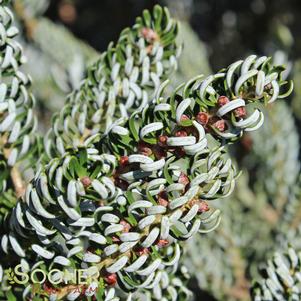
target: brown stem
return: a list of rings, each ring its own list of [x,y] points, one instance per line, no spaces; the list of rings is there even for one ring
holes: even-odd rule
[[[16,163],[14,166],[10,168],[10,176],[13,183],[13,184],[17,198],[19,198],[23,196],[25,192],[25,184],[21,174],[18,168],[18,166]],[[11,151],[10,149],[4,149],[4,155],[7,160],[9,156]]]
[[[24,24],[25,29],[27,38],[31,40],[33,37],[36,26],[37,20],[31,17],[31,18],[26,15],[23,3],[21,1],[17,0],[15,0],[14,3],[14,10],[16,14],[19,18]]]
[[[11,177],[15,190],[15,191],[17,198],[19,198],[23,196],[25,192],[25,185],[23,181],[22,177],[17,167],[18,166],[14,166],[13,168],[12,166],[10,173]]]

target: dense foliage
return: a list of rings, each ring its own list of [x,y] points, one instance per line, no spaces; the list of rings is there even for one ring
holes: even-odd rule
[[[299,300],[300,260],[296,251],[290,246],[284,256],[277,254],[261,272],[262,280],[255,281],[250,295],[250,277],[258,278],[258,267],[274,248],[286,248],[289,241],[298,248],[299,220],[299,188],[298,137],[290,106],[280,99],[287,99],[293,90],[292,81],[286,79],[289,71],[276,57],[250,55],[211,75],[205,47],[194,34],[188,23],[181,24],[170,16],[169,10],[156,4],[151,11],[145,10],[132,27],[124,29],[115,43],[111,43],[101,54],[72,35],[68,30],[42,16],[49,1],[20,0],[6,1],[0,2],[0,68],[1,72],[0,95],[0,261],[1,299],[8,300],[189,300],[200,295],[195,286],[220,300]],[[34,283],[33,278],[24,283],[16,282],[16,266],[29,273],[39,269],[43,274],[56,268],[53,278],[59,280],[62,269],[65,273],[61,282]],[[70,284],[70,273],[82,269],[87,282]],[[169,6],[181,18],[176,1]],[[26,72],[33,73],[33,84],[30,77]],[[46,116],[53,114],[51,121]]]

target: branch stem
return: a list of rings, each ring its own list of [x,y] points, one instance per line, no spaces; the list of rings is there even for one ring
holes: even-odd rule
[[[18,198],[22,197],[24,195],[26,188],[25,188],[26,186],[23,179],[17,164],[16,164],[12,167],[10,167],[10,174],[11,180],[13,184],[16,196]],[[8,159],[11,151],[10,149],[4,149],[4,155],[6,159]]]

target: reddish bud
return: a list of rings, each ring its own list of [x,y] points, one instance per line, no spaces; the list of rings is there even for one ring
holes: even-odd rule
[[[121,166],[124,166],[128,164],[129,163],[128,160],[129,160],[128,156],[121,156],[119,162]]]
[[[212,125],[220,131],[220,132],[224,132],[226,130],[227,126],[225,122],[225,120],[219,120],[217,121]]]
[[[235,108],[234,113],[235,117],[242,118],[246,117],[246,111],[245,107],[240,107],[236,109]]]
[[[64,23],[71,24],[75,21],[77,17],[77,13],[75,5],[66,1],[61,1],[58,8],[58,12],[59,16]]]
[[[190,119],[187,115],[183,114],[180,119],[180,122],[188,120],[190,120]]]
[[[185,186],[190,183],[188,176],[182,172],[181,173],[178,180],[179,183],[185,185]]]
[[[158,137],[158,142],[160,146],[166,146],[166,141],[167,143],[168,136],[164,135],[162,135]]]
[[[85,188],[89,187],[90,186],[92,182],[90,178],[87,176],[84,177],[80,179],[81,181],[81,182]]]
[[[205,125],[208,123],[209,119],[209,115],[205,112],[199,112],[196,117],[196,119],[200,124]]]
[[[157,246],[161,248],[167,246],[169,243],[169,241],[164,239],[159,239],[157,242]]]
[[[157,34],[153,29],[144,27],[143,29],[142,27],[141,33],[144,38],[149,42],[153,41],[158,39],[158,35]]]
[[[117,280],[117,276],[114,272],[113,274],[109,274],[104,277],[105,282],[109,285],[112,286],[114,286],[116,284]]]
[[[223,106],[228,103],[230,102],[229,98],[225,96],[220,96],[218,99],[218,104],[219,106]]]
[[[124,228],[123,227],[123,232],[129,232],[130,228],[131,230],[131,225],[126,221],[125,220],[121,220],[120,222],[121,226],[122,224]]]
[[[148,248],[138,247],[135,251],[138,256],[146,255],[149,254],[149,250]]]
[[[177,137],[184,137],[188,136],[187,132],[184,130],[180,130],[176,132],[175,135]]]
[[[116,236],[112,236],[112,241],[115,242],[120,242],[120,239]]]
[[[206,203],[208,202],[202,201],[199,202],[199,207],[198,212],[202,213],[210,210],[209,205]]]
[[[167,207],[168,205],[168,200],[161,197],[158,197],[158,204],[162,206]]]
[[[138,151],[139,153],[144,155],[146,156],[150,156],[152,153],[152,151],[149,145],[143,141],[140,141],[138,144]]]

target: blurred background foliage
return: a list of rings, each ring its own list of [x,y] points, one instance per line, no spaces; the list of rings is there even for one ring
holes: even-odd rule
[[[196,300],[251,300],[250,287],[268,258],[277,250],[284,250],[289,242],[297,249],[301,250],[301,215],[300,162],[301,82],[301,2],[297,0],[254,0],[250,1],[232,0],[168,0],[162,1],[130,0],[16,0],[14,2],[29,62],[27,69],[33,77],[35,94],[38,101],[38,114],[43,121],[41,131],[47,128],[52,112],[59,111],[62,106],[65,95],[78,85],[84,74],[85,66],[91,63],[107,46],[109,42],[116,39],[123,28],[131,25],[136,15],[140,15],[144,8],[151,8],[157,3],[167,5],[174,16],[181,20],[181,31],[180,38],[185,44],[183,53],[180,59],[178,72],[174,75],[173,83],[179,83],[195,75],[202,73],[206,75],[252,53],[260,55],[273,55],[277,63],[284,63],[289,67],[286,76],[295,80],[295,91],[288,102],[277,102],[267,114],[267,120],[264,124],[264,130],[245,137],[239,146],[231,149],[237,159],[237,163],[244,171],[232,196],[216,205],[222,207],[223,219],[218,229],[208,235],[200,235],[189,242],[186,253],[183,260],[191,274],[190,288],[195,292]]]

